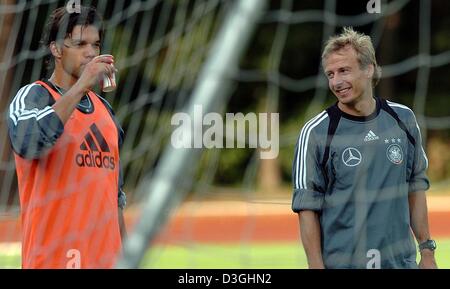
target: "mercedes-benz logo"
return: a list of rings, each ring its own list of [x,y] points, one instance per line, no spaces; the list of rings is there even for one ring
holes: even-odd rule
[[[362,157],[361,153],[355,148],[351,147],[347,148],[346,148],[342,154],[342,160],[345,165],[351,167],[359,165],[361,163]]]

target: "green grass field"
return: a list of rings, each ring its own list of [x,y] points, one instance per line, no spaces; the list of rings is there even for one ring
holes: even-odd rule
[[[277,244],[227,245],[197,245],[190,247],[179,247],[171,246],[154,248],[147,253],[143,261],[143,268],[191,268],[216,269],[225,268],[248,269],[268,269],[307,268],[306,257],[302,248],[299,244],[291,243],[275,243]],[[450,269],[450,239],[436,241],[439,249],[436,252],[436,258],[439,268],[445,268]]]
[[[300,245],[292,243],[278,243],[274,244],[264,244],[202,245],[194,244],[188,247],[170,246],[156,246],[147,252],[142,264],[142,268],[180,268],[178,269],[191,268],[217,269],[224,268],[235,269],[248,268],[257,269],[272,268],[276,269],[291,268],[306,268],[307,266],[305,255]],[[450,239],[437,240],[438,248],[436,252],[436,257],[439,268],[445,268],[450,269]],[[20,268],[20,252],[11,252],[0,252],[0,268]]]

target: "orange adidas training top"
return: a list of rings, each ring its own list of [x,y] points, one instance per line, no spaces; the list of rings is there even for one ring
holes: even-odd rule
[[[75,109],[64,127],[64,132],[49,151],[38,159],[28,160],[15,154],[16,167],[19,187],[22,223],[22,268],[112,268],[121,249],[121,242],[118,218],[117,194],[118,190],[119,164],[118,132],[114,122],[106,107],[93,91],[88,93],[94,107],[94,111],[86,115]],[[56,101],[62,96],[44,82],[35,82],[45,87]]]

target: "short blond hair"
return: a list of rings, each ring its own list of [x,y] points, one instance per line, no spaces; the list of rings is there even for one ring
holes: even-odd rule
[[[325,67],[324,62],[329,55],[349,45],[356,51],[357,57],[361,68],[364,69],[370,64],[372,64],[374,68],[374,72],[372,80],[372,86],[375,87],[378,83],[381,77],[381,68],[378,66],[377,61],[375,56],[375,52],[370,36],[357,32],[351,27],[344,27],[343,31],[341,34],[330,37],[326,43],[323,50],[322,57],[322,67]]]

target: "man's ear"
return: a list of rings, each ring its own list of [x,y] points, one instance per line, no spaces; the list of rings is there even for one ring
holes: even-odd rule
[[[52,54],[55,58],[56,59],[60,59],[62,57],[61,48],[55,41],[52,41],[50,44],[50,50]]]
[[[373,78],[374,72],[374,66],[373,64],[369,64],[366,69],[366,74],[367,78]]]

